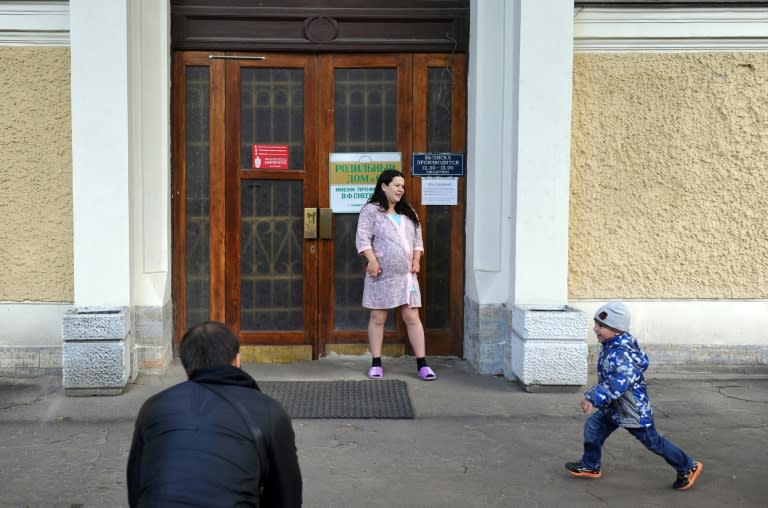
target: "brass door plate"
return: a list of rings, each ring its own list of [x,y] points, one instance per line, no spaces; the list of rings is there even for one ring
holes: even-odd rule
[[[318,213],[316,208],[304,208],[304,239],[317,239],[317,217]]]
[[[331,208],[319,208],[319,239],[333,239],[333,214]]]

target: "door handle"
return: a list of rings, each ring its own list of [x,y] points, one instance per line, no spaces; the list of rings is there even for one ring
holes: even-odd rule
[[[333,213],[331,208],[319,208],[319,239],[333,239]]]
[[[317,239],[317,220],[318,210],[315,208],[304,208],[304,239]]]

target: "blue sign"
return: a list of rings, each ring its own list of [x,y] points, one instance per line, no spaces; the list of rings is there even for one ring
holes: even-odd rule
[[[465,172],[465,164],[464,153],[446,152],[437,152],[419,153],[413,152],[412,157],[411,172],[413,176],[430,177],[453,177],[464,176]]]

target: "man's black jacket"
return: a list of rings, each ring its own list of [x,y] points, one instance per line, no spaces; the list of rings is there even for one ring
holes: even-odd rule
[[[279,403],[259,391],[257,384],[248,374],[239,368],[227,366],[213,369],[202,369],[192,372],[189,381],[178,384],[155,395],[145,402],[137,418],[127,468],[128,495],[130,507],[219,506],[253,506],[289,508],[302,506],[302,483],[292,426],[287,414]],[[213,385],[231,399],[239,400],[247,410],[252,424],[260,429],[269,461],[267,477],[263,484],[263,492],[259,501],[259,481],[263,468],[250,431],[235,408],[220,396],[204,387],[201,383]]]

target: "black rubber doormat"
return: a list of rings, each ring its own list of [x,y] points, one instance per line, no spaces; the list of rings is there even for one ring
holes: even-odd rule
[[[371,380],[349,381],[336,380],[334,381],[259,381],[258,384],[262,391],[280,402],[292,418],[303,419],[410,419],[414,418],[406,383],[401,380]]]

